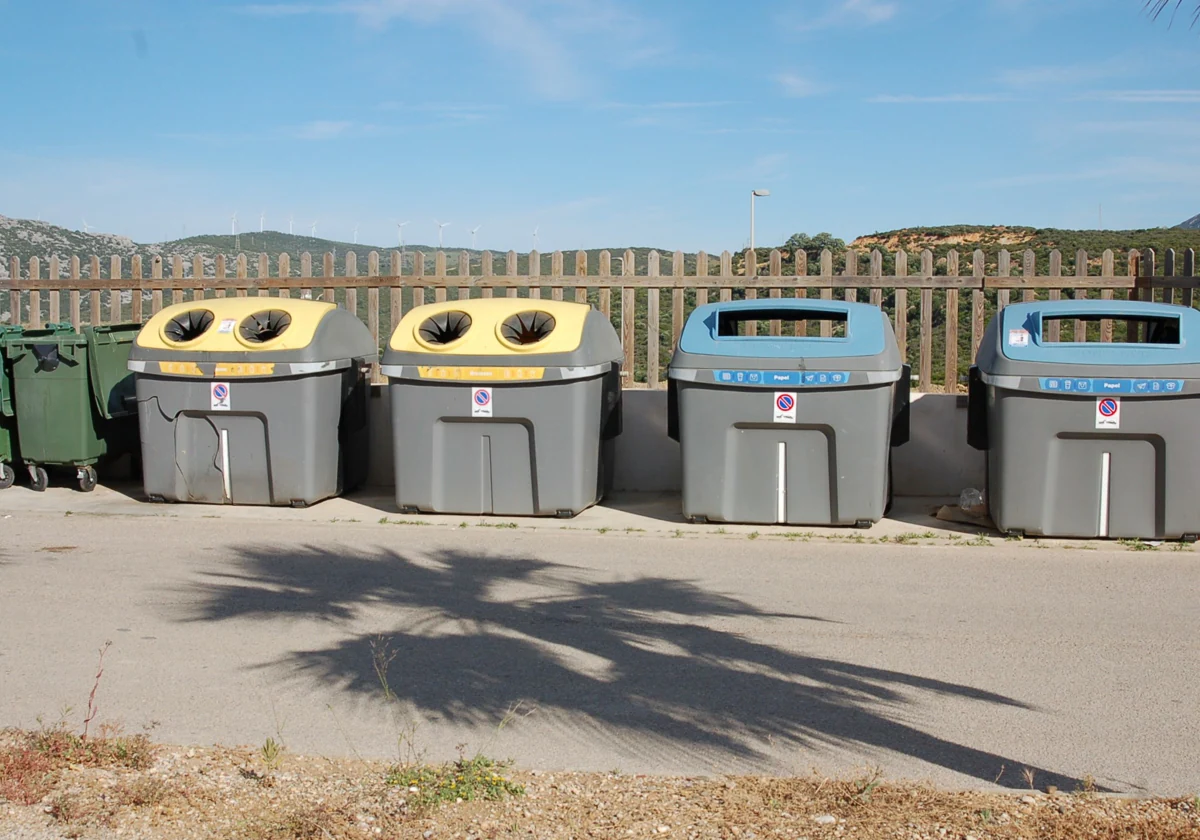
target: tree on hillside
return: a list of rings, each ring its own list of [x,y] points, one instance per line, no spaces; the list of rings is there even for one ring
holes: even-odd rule
[[[1145,0],[1144,6],[1148,11],[1152,19],[1157,20],[1166,9],[1171,8],[1171,20],[1173,21],[1176,15],[1183,6],[1183,0]],[[1194,26],[1200,23],[1200,3],[1197,3],[1191,14],[1191,25]]]
[[[845,241],[827,232],[822,232],[813,236],[803,233],[796,233],[789,237],[783,248],[793,253],[800,251],[805,251],[810,262],[819,260],[822,249],[828,248],[835,258],[845,252],[846,248]]]

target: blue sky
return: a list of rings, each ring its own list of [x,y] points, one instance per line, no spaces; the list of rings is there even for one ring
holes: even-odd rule
[[[528,250],[536,226],[542,251],[584,247],[741,248],[749,238],[749,193],[756,188],[773,191],[757,205],[757,242],[774,245],[796,231],[829,231],[844,238],[903,226],[965,223],[1095,228],[1101,203],[1105,227],[1170,226],[1200,211],[1200,30],[1147,19],[1140,0],[316,0],[305,2],[208,0],[0,0],[0,213],[123,234],[145,241],[227,231],[236,210],[241,230],[257,229],[263,211],[269,228],[307,233],[315,220],[319,236],[386,244],[397,241],[395,222],[407,220],[405,242],[436,243],[435,218],[446,222],[446,247],[466,247],[477,224],[479,248]]]

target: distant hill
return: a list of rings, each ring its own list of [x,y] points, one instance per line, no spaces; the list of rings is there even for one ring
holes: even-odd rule
[[[255,272],[254,254],[267,253],[271,258],[270,268],[273,276],[277,273],[277,255],[286,252],[290,255],[292,276],[299,275],[301,253],[312,254],[314,275],[320,275],[324,253],[334,253],[336,273],[345,271],[345,254],[356,253],[358,274],[366,275],[367,255],[374,250],[380,254],[381,274],[391,271],[391,254],[398,247],[345,242],[272,231],[227,235],[203,235],[158,243],[142,244],[121,236],[76,231],[37,221],[16,219],[0,216],[0,278],[8,277],[9,261],[12,256],[18,257],[24,267],[30,257],[39,256],[45,273],[49,256],[58,255],[65,274],[70,256],[79,256],[86,261],[80,270],[85,278],[88,273],[86,258],[94,255],[101,256],[101,275],[107,279],[110,256],[122,256],[127,277],[130,256],[141,255],[147,277],[153,256],[182,256],[189,276],[193,257],[201,257],[207,274],[212,274],[217,254],[225,254],[231,275],[237,254],[245,253],[250,261],[250,272]],[[424,244],[406,244],[403,271],[413,272],[414,251],[424,254],[426,274],[434,271],[436,247]],[[447,248],[448,268],[457,272],[458,255],[465,251],[472,256],[472,273],[478,273],[479,250]],[[650,247],[633,248],[639,272],[644,274]],[[587,250],[590,274],[597,274],[601,249]],[[493,255],[493,273],[504,273],[506,254],[497,250]],[[543,253],[540,260],[542,274],[551,273],[552,254]],[[564,254],[564,268],[567,273],[574,273],[575,251]],[[686,254],[685,273],[695,274],[696,254]],[[528,252],[518,255],[518,274],[528,272]],[[664,274],[670,271],[670,249],[660,249]],[[609,248],[613,255],[620,256],[626,248]],[[715,256],[710,259],[711,270],[716,270],[719,260]],[[613,272],[621,272],[621,262],[613,260]]]
[[[1200,230],[1200,214],[1192,217],[1178,225],[1176,228],[1188,230]]]

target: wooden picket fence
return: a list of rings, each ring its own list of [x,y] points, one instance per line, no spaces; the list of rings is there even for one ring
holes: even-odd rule
[[[1195,260],[1190,250],[1183,255],[1178,276],[1175,253],[1164,254],[1162,277],[1155,277],[1155,253],[1131,251],[1119,257],[1109,249],[1097,258],[1079,250],[1070,274],[1065,275],[1062,254],[1050,252],[1046,274],[1035,275],[1036,255],[1030,250],[1015,256],[1003,250],[991,258],[978,249],[964,259],[953,249],[939,259],[928,249],[917,254],[847,251],[835,270],[833,255],[825,250],[811,267],[803,251],[790,258],[773,249],[762,264],[754,252],[745,252],[744,267],[735,273],[733,254],[697,255],[695,273],[685,274],[685,254],[673,253],[664,271],[663,256],[652,251],[639,267],[631,250],[615,257],[605,250],[593,266],[584,251],[576,252],[570,273],[563,252],[551,254],[549,274],[542,274],[543,258],[535,252],[528,256],[526,273],[519,274],[517,253],[461,252],[452,262],[443,250],[432,254],[391,252],[386,274],[377,251],[366,255],[366,274],[359,273],[357,254],[342,254],[340,274],[333,254],[323,254],[315,273],[312,255],[302,254],[295,272],[289,254],[246,256],[212,258],[154,257],[146,266],[141,257],[48,258],[45,274],[40,259],[10,260],[8,279],[0,279],[0,319],[30,327],[67,320],[74,325],[143,321],[166,304],[227,296],[300,297],[329,300],[360,315],[378,341],[385,340],[404,312],[425,302],[496,296],[565,299],[591,304],[611,318],[622,339],[627,386],[663,387],[666,367],[685,320],[693,307],[717,300],[799,298],[863,300],[890,312],[902,354],[912,365],[920,391],[959,391],[989,317],[1019,294],[1022,300],[1153,297],[1191,305]],[[1114,322],[1073,323],[1074,341],[1113,341]],[[809,327],[772,321],[749,326],[760,335],[790,335]],[[829,322],[821,322],[818,334],[829,335]],[[614,259],[622,263],[618,275],[612,272]],[[1049,339],[1059,340],[1057,321]]]

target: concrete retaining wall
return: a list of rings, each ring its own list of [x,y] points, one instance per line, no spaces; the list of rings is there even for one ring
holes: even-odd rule
[[[956,496],[965,487],[984,487],[984,455],[966,444],[966,406],[957,396],[940,394],[914,394],[911,415],[911,440],[894,451],[893,471],[896,496]],[[625,390],[623,433],[617,442],[617,461],[614,490],[622,491],[680,491],[680,447],[666,435],[666,392],[662,390]],[[372,466],[368,482],[374,486],[394,487],[390,407],[385,388],[376,386],[372,395]]]

